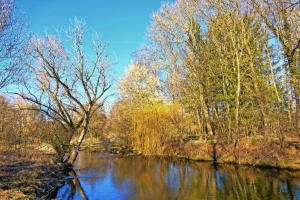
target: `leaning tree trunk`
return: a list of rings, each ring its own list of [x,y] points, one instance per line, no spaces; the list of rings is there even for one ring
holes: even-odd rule
[[[79,152],[80,146],[84,138],[87,133],[88,126],[89,122],[89,114],[87,113],[86,112],[83,126],[83,128],[76,143],[71,151],[71,153],[66,163],[67,163],[67,164],[72,166],[76,160],[77,157]]]

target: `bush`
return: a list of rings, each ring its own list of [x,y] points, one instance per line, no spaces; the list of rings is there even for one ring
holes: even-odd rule
[[[257,145],[257,139],[254,137],[252,137],[251,141],[252,145]]]

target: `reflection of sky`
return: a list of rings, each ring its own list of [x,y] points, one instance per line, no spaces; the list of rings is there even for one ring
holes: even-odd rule
[[[288,189],[286,184],[281,181],[278,183],[280,184],[280,188],[282,193],[285,192],[287,192]]]
[[[90,184],[90,183],[88,179],[83,180],[85,181],[80,180],[81,182],[81,184],[86,194],[89,198],[90,199],[105,199],[110,200],[121,199],[119,200],[125,199],[114,183],[110,171],[110,169],[107,174],[101,179],[97,179],[94,184]]]
[[[222,185],[220,177],[220,174],[218,170],[216,170],[216,175],[217,185],[219,189],[222,189]]]
[[[286,182],[283,182],[281,181],[279,182],[280,186],[281,193],[285,193],[289,198],[294,199],[300,200],[300,182],[297,186],[296,184],[295,191],[296,193],[294,197],[290,195],[288,186]]]
[[[289,184],[287,180],[282,180],[266,178],[261,175],[262,170],[258,176],[250,168],[244,171],[233,170],[226,170],[226,167],[213,168],[209,165],[204,165],[198,164],[199,169],[188,162],[173,162],[144,158],[134,159],[136,158],[106,158],[100,159],[95,156],[95,160],[91,159],[93,155],[79,157],[86,168],[77,172],[82,187],[89,199],[141,199],[142,197],[148,199],[177,199],[218,199],[223,200],[236,198],[245,199],[248,194],[252,194],[254,199],[300,199],[300,181],[290,180],[292,184]],[[67,184],[59,190],[57,195],[58,199],[67,199],[71,192],[71,187]],[[82,199],[78,191],[70,199]],[[249,169],[252,173],[248,174]],[[152,180],[147,179],[152,177]],[[272,171],[265,171],[269,173]],[[90,169],[86,166],[90,166]],[[200,195],[206,195],[205,197]]]
[[[95,180],[91,181],[91,178],[96,178],[91,174],[86,174],[79,172],[78,174],[81,186],[88,197],[90,199],[96,199],[94,200],[100,199],[113,200],[120,199],[118,200],[126,199],[127,196],[130,195],[127,185],[128,184],[128,180],[124,182],[124,187],[119,188],[119,186],[118,186],[114,183],[112,175],[110,170],[109,169],[105,175],[106,176],[100,176]],[[64,186],[58,191],[57,198],[60,199],[67,199],[71,191],[70,187],[68,184]],[[72,199],[76,200],[77,199],[82,199],[79,193],[77,191],[76,193]]]
[[[297,198],[299,200],[300,198],[300,185],[298,185],[296,190]]]
[[[175,163],[170,163],[169,166],[170,168],[169,169],[170,173],[169,171],[169,176],[170,177],[166,176],[166,184],[169,184],[170,185],[170,189],[173,191],[178,191],[180,184],[179,185],[178,169],[178,165],[175,165]]]
[[[61,188],[59,190],[56,197],[57,200],[66,199],[83,199],[79,196],[81,195],[77,192],[73,195],[75,196],[70,195],[71,191],[71,189],[69,185],[67,184],[65,185]]]

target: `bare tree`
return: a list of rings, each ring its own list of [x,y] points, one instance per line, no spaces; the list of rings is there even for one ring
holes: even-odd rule
[[[1,14],[0,23],[0,89],[1,89],[14,82],[20,78],[19,74],[21,67],[20,62],[24,56],[24,34],[25,26],[21,19],[21,15],[16,13],[16,8],[14,0],[0,0],[0,9]]]
[[[67,35],[72,43],[72,53],[64,49],[61,41],[53,36],[48,35],[44,38],[35,38],[31,40],[29,49],[31,61],[26,64],[33,74],[33,80],[29,81],[25,84],[26,92],[18,93],[22,98],[37,105],[39,110],[45,114],[50,118],[60,123],[70,137],[69,143],[76,132],[81,131],[74,147],[69,155],[62,160],[71,165],[75,162],[81,144],[87,132],[90,120],[95,111],[104,105],[105,100],[111,95],[107,95],[111,85],[107,75],[108,69],[112,64],[105,53],[106,47],[99,39],[94,44],[94,58],[89,57],[86,52],[84,42],[84,24],[82,21],[75,19],[74,23],[70,28]]]

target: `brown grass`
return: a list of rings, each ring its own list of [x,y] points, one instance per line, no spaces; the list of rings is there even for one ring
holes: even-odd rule
[[[299,138],[287,138],[285,142],[284,148],[281,148],[280,142],[274,138],[265,139],[261,138],[257,138],[254,140],[247,138],[242,138],[234,151],[234,144],[225,144],[221,142],[217,143],[216,148],[216,155],[218,163],[233,163],[257,166],[278,167],[278,168],[294,170],[300,170],[300,150],[299,148],[300,142]],[[167,144],[163,146],[164,151],[164,155],[173,156],[178,156],[183,157],[194,160],[213,160],[213,145],[208,143],[196,141],[191,141],[185,143]]]
[[[46,154],[40,151],[36,150],[26,149],[21,150],[8,152],[0,152],[0,193],[1,199],[33,199],[40,196],[43,192],[44,186],[50,182],[63,176],[62,171],[62,167],[54,164],[54,155]]]

